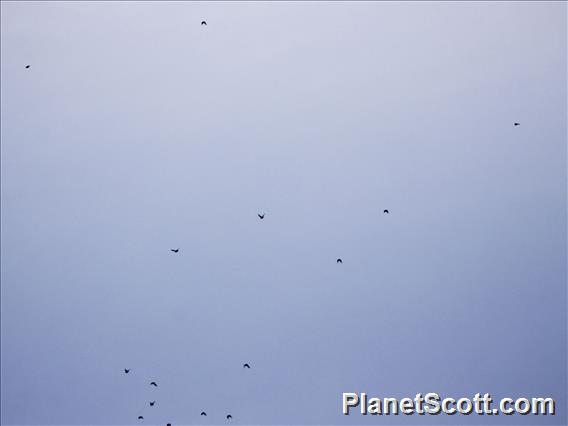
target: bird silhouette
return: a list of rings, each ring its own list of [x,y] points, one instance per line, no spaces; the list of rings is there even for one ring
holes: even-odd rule
[[[201,25],[207,25],[207,22],[205,21],[201,21]]]
[[[382,212],[385,214],[389,214],[390,213],[388,209],[386,209]]]
[[[149,404],[150,406],[154,406],[156,402],[157,401],[150,401]]]
[[[263,214],[257,214],[258,216],[261,220],[264,219],[265,215],[265,213],[261,213]]]
[[[251,368],[249,364],[247,363],[246,362],[243,366],[243,368],[247,368],[250,369]]]
[[[171,426],[171,423],[169,423],[165,426]]]
[[[201,414],[199,415],[203,416],[207,416],[206,412],[201,412]]]
[[[336,262],[336,263],[340,264],[341,263],[342,265],[343,262],[341,258],[338,258]]]
[[[130,369],[124,369],[124,373],[127,374],[130,372]]]
[[[517,122],[516,123],[515,121],[514,126],[518,126],[521,124]]]
[[[229,420],[232,419],[232,415],[229,414],[225,417]]]
[[[28,69],[30,68],[30,65],[26,65],[25,68]]]
[[[156,382],[153,381],[149,384],[152,386],[157,387],[158,386]]]
[[[177,253],[179,252],[179,248],[177,249],[170,249],[172,252]]]
[[[138,420],[142,420],[145,418],[142,416],[138,416]]]

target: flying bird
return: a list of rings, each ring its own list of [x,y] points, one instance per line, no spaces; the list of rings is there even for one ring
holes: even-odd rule
[[[207,25],[207,22],[205,21],[201,21],[201,25]]]
[[[389,210],[387,209],[386,209],[382,212],[385,214],[389,214]]]
[[[229,414],[225,417],[229,420],[232,419],[232,415]]]
[[[138,416],[138,420],[142,420],[145,418],[142,416]]]
[[[206,412],[201,412],[201,414],[199,415],[203,416],[207,416]]]
[[[26,65],[25,68],[28,69],[30,68],[30,65]]]
[[[156,382],[153,381],[149,384],[152,386],[157,387],[158,386]]]
[[[265,213],[261,213],[263,214],[257,214],[258,216],[261,220],[264,219],[265,215]]]
[[[514,126],[518,126],[521,124],[517,122],[516,123],[515,121]]]
[[[124,373],[127,374],[130,372],[130,369],[124,369]]]
[[[251,368],[249,364],[247,363],[246,362],[243,366],[243,368],[247,368],[250,369]]]
[[[336,262],[336,263],[340,264],[341,263],[342,265],[343,262],[341,258],[338,258]]]
[[[172,252],[177,253],[179,252],[179,248],[177,249],[170,249]]]
[[[149,404],[150,406],[154,406],[156,402],[157,401],[150,401]]]

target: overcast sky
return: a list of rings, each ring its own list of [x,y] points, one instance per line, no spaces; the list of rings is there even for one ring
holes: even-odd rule
[[[1,423],[7,425],[129,425],[143,414],[145,424],[224,424],[229,412],[235,424],[566,424],[566,197],[566,50],[567,6],[566,2],[306,3],[2,2],[1,7],[2,236],[1,269]],[[341,392],[364,392],[376,397],[412,397],[418,392],[458,398],[488,392],[494,397],[554,397],[558,415],[545,417],[384,416],[341,415]]]

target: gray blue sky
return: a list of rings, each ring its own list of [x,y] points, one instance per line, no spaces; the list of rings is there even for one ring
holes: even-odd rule
[[[146,424],[222,424],[231,412],[234,424],[566,424],[566,192],[566,49],[567,7],[565,2],[324,2],[320,3],[90,2],[1,2],[1,202],[1,423],[8,425],[128,425],[144,414]],[[341,392],[403,397],[433,391],[453,398],[488,392],[494,397],[551,396],[558,401],[555,417],[377,417],[341,414]]]

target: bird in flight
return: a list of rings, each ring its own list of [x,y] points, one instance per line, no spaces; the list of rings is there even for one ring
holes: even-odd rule
[[[265,213],[260,214],[260,213],[256,215],[262,220],[263,218],[264,220],[265,214]]]
[[[226,416],[227,420],[228,420],[232,419],[232,415],[229,414]]]
[[[142,416],[138,416],[138,420],[142,420],[145,418]]]
[[[30,68],[30,65],[26,65],[25,68],[28,69]]]
[[[177,253],[179,252],[179,248],[177,249],[170,249],[172,252]]]
[[[205,21],[201,21],[201,25],[207,25],[207,22]]]
[[[156,382],[153,381],[149,384],[152,386],[157,387],[158,386]]]
[[[125,367],[124,372],[126,374],[128,374],[130,371],[130,369],[126,369]]]
[[[207,416],[206,412],[201,412],[201,414],[199,415],[203,416]]]
[[[517,122],[516,123],[515,121],[514,126],[518,126],[521,124]]]
[[[157,401],[150,401],[149,404],[150,406],[154,406],[156,402]]]
[[[343,262],[341,258],[338,258],[336,262],[336,263],[340,264],[341,263],[342,265]]]
[[[251,368],[249,364],[247,363],[246,362],[243,366],[243,368],[247,368],[250,369]]]
[[[389,210],[387,209],[386,209],[382,212],[385,214],[389,214]]]

